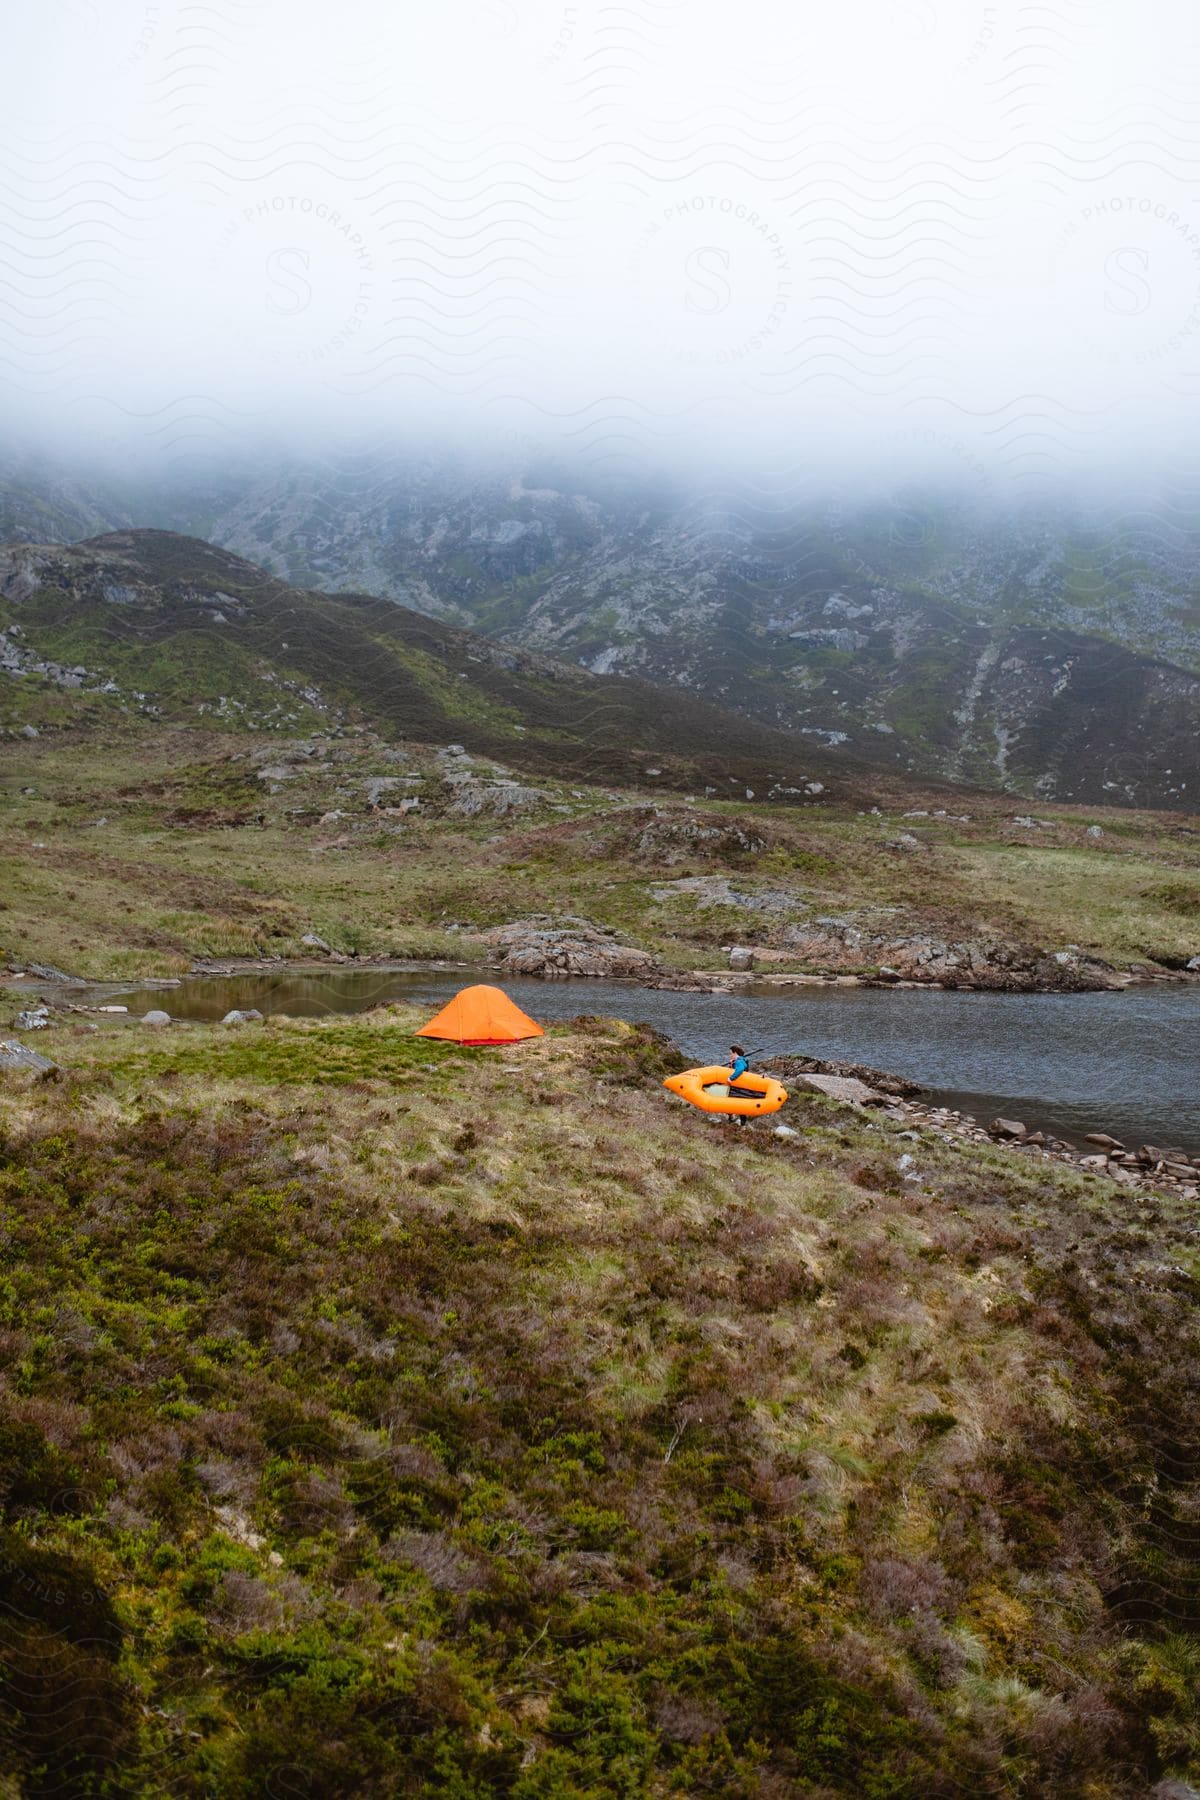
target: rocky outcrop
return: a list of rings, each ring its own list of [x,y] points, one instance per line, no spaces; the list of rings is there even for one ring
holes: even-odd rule
[[[800,1055],[785,1055],[759,1060],[755,1066],[773,1075],[789,1087],[795,1087],[805,1076],[814,1075],[855,1080],[879,1094],[899,1098],[913,1098],[922,1092],[919,1084],[901,1076],[849,1061],[824,1059]]]
[[[864,1106],[885,1104],[885,1096],[878,1090],[859,1079],[852,1077],[816,1074],[803,1074],[794,1078],[794,1087],[804,1090],[818,1092],[843,1103]]]
[[[1124,984],[1111,966],[1073,950],[1053,952],[995,940],[946,941],[923,933],[891,937],[865,930],[846,920],[822,918],[810,924],[786,926],[778,939],[798,960],[822,970],[864,973],[873,983],[884,985],[906,982],[955,988],[1018,992],[1091,991]]]
[[[623,944],[615,935],[583,919],[558,920],[536,918],[517,922],[487,932],[482,938],[493,954],[494,964],[502,973],[554,979],[572,976],[617,979],[648,980],[659,973],[659,965],[648,952]]]
[[[44,1074],[54,1070],[57,1066],[53,1061],[13,1039],[0,1039],[0,1070]]]
[[[745,823],[698,811],[653,807],[633,807],[615,817],[614,848],[638,861],[667,867],[699,858],[727,863],[758,855],[769,846],[769,831],[760,820]]]

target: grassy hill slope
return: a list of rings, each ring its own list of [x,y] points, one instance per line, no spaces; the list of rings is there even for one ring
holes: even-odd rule
[[[629,783],[654,763],[662,784],[794,797],[815,777],[847,800],[904,784],[781,732],[727,713],[679,690],[659,690],[639,681],[598,675],[533,654],[501,647],[388,601],[356,594],[319,594],[291,587],[252,564],[193,538],[142,530],[109,534],[74,547],[18,546],[0,551],[1,623],[60,673],[37,700],[20,680],[3,697],[12,724],[97,723],[126,714],[305,732],[332,723],[368,722],[386,735],[439,743],[457,740],[476,751],[513,760],[526,770]]]
[[[303,738],[208,726],[188,727],[117,715],[102,725],[79,726],[9,743],[0,770],[0,961],[49,963],[81,975],[180,974],[198,957],[308,956],[302,938],[314,931],[342,954],[471,958],[482,954],[475,934],[521,917],[583,915],[680,969],[718,967],[731,941],[758,948],[762,965],[782,970],[821,967],[822,955],[795,942],[816,920],[835,916],[868,933],[931,933],[947,941],[993,940],[1061,951],[1068,944],[1117,964],[1156,962],[1178,967],[1200,952],[1200,837],[1186,817],[1049,806],[1018,817],[1001,797],[911,793],[878,812],[807,795],[803,807],[657,793],[654,777],[626,790],[539,776],[535,789],[498,778],[486,757],[450,758],[433,746],[388,744],[371,732]]]
[[[514,1051],[470,1053],[413,1039],[406,1012],[318,1023],[40,1034],[68,1071],[59,1081],[0,1085],[4,1385],[0,1392],[0,1758],[14,1794],[341,1795],[575,1800],[706,1794],[948,1800],[970,1795],[1139,1800],[1162,1776],[1200,1777],[1195,1519],[1196,1249],[1184,1209],[1071,1172],[865,1122],[815,1096],[788,1106],[795,1139],[713,1125],[661,1092],[671,1053],[636,1029],[584,1022]]]

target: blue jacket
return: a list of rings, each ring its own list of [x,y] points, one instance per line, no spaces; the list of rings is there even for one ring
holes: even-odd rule
[[[731,1063],[731,1079],[735,1081],[748,1070],[749,1064],[746,1056],[736,1056]]]

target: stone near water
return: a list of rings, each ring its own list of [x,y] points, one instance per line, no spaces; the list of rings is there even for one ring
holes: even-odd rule
[[[1084,1141],[1098,1146],[1109,1151],[1124,1151],[1124,1145],[1118,1140],[1106,1133],[1100,1132],[1085,1134]]]
[[[118,1014],[122,1015],[127,1014],[128,1010],[127,1006],[120,1004],[106,1004],[97,1007],[96,1011],[107,1014]]]
[[[152,1009],[143,1016],[141,1021],[143,1025],[153,1028],[161,1028],[167,1026],[171,1023],[170,1014],[160,1009]]]
[[[263,1014],[257,1009],[233,1009],[226,1014],[220,1023],[226,1026],[234,1026],[263,1021]]]
[[[0,1039],[0,1070],[24,1071],[43,1073],[56,1069],[58,1065],[14,1039]]]
[[[831,1076],[815,1074],[801,1074],[792,1078],[792,1086],[821,1093],[832,1099],[846,1103],[860,1105],[872,1105],[883,1104],[885,1097],[877,1090],[856,1078]]]
[[[306,947],[319,950],[327,954],[331,954],[331,948],[325,940],[315,933],[307,933],[300,940],[302,945]]]
[[[742,946],[732,946],[729,952],[729,969],[737,971],[751,971],[754,967],[754,951],[748,947]]]
[[[1025,1140],[1027,1133],[1024,1122],[997,1117],[991,1121],[988,1127],[989,1132],[994,1136],[1010,1140]]]
[[[15,1027],[20,1030],[35,1030],[45,1028],[50,1024],[50,1015],[48,1009],[41,1007],[34,1009],[26,1009],[19,1013],[15,1020]]]
[[[36,977],[41,980],[70,984],[76,979],[53,965],[46,965],[36,962],[31,962],[26,964],[23,972]]]
[[[1108,1168],[1108,1157],[1102,1153],[1081,1158],[1079,1164],[1081,1168],[1098,1172]]]
[[[482,941],[494,951],[493,965],[509,975],[527,975],[553,979],[574,976],[651,980],[661,973],[659,964],[649,953],[621,943],[614,934],[581,919],[527,919],[485,932]]]

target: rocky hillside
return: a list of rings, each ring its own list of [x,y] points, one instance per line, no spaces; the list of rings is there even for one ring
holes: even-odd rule
[[[750,717],[893,768],[1059,799],[1189,808],[1200,790],[1200,609],[1190,531],[1174,514],[1129,516],[1049,503],[1017,510],[902,483],[884,500],[782,502],[747,492],[699,500],[661,486],[581,485],[580,472],[551,468],[499,477],[461,466],[371,462],[199,478],[184,489],[95,490],[10,477],[0,492],[0,535],[74,537],[95,521],[155,523],[195,532],[312,589],[359,589],[506,641],[588,666],[694,690]]]
[[[636,680],[598,676],[551,658],[495,643],[376,597],[299,590],[211,544],[165,532],[127,530],[72,547],[18,545],[0,551],[0,663],[11,676],[1,693],[7,727],[28,734],[59,722],[93,723],[122,715],[284,732],[375,727],[387,736],[445,745],[452,740],[490,756],[503,756],[527,771],[692,790],[726,798],[772,797],[784,802],[873,797],[890,784],[825,749],[731,714],[678,690],[662,693]]]

